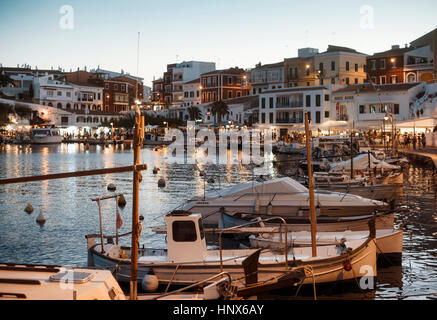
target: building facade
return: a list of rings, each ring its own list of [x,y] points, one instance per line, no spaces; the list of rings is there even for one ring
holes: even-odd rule
[[[255,68],[250,70],[247,74],[248,80],[252,88],[252,94],[258,94],[263,91],[275,89],[280,89],[284,87],[284,62],[278,62],[280,63],[268,64],[264,65],[258,64]]]
[[[247,80],[246,70],[237,67],[224,70],[218,70],[203,74],[200,76],[201,94],[201,102],[205,103],[245,96],[250,94],[250,86]]]

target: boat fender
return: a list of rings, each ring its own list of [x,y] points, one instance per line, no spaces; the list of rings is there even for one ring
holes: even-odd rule
[[[142,285],[142,289],[147,292],[155,292],[158,288],[159,284],[158,277],[155,275],[149,274],[145,274],[143,278],[141,283]]]
[[[125,207],[127,203],[123,194],[121,194],[118,199],[118,205],[120,208],[124,208]]]
[[[40,224],[41,225],[42,225],[46,222],[46,218],[44,216],[42,210],[40,210],[40,212],[37,218],[36,217],[36,222]]]
[[[24,210],[26,213],[31,214],[34,210],[33,206],[31,204],[27,204],[26,208]]]
[[[166,185],[165,179],[164,178],[160,178],[158,181],[158,187],[165,187]]]

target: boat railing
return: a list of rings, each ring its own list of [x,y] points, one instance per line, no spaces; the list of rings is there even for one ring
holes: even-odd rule
[[[250,192],[242,194],[236,198],[233,199],[233,201],[237,201],[246,196],[250,196],[254,195],[258,196],[263,195],[267,195],[269,196],[274,195],[272,196],[281,195],[293,195],[300,194],[304,193],[300,191],[298,192],[276,192],[270,193],[266,192],[258,193],[254,192]]]
[[[161,299],[168,296],[180,293],[184,291],[203,286],[203,285],[216,279],[226,277],[228,285],[226,289],[229,290],[232,288],[232,280],[231,275],[227,272],[221,272],[209,278],[193,284],[183,288],[170,292],[168,292],[153,298],[152,300],[156,300]]]
[[[253,221],[244,224],[223,229],[219,232],[219,241],[220,263],[220,272],[223,272],[223,257],[222,240],[222,236],[224,232],[228,232],[234,230],[240,229],[244,227],[246,227],[250,225],[262,223],[267,222],[274,220],[280,220],[282,224],[281,224],[279,228],[280,238],[281,240],[283,235],[283,225],[285,230],[284,239],[284,245],[285,267],[286,271],[288,267],[288,254],[287,235],[288,231],[287,224],[284,218],[280,217],[271,217],[273,218],[263,219],[257,219]]]

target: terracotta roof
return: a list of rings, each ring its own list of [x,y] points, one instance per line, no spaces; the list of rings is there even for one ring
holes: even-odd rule
[[[324,52],[320,53],[321,54],[331,53],[340,52],[354,53],[355,54],[368,55],[357,51],[354,49],[346,47],[336,46],[332,45],[328,45],[328,49]]]
[[[404,55],[406,52],[414,50],[413,48],[409,47],[410,48],[405,48],[393,49],[382,52],[376,53],[372,56],[368,57],[368,59],[379,58],[394,56],[397,56]]]
[[[185,84],[193,84],[200,83],[200,78],[198,78],[184,83]]]
[[[338,90],[332,93],[334,94],[347,93],[375,93],[375,89],[376,87],[377,92],[388,92],[405,91],[410,89],[421,84],[419,81],[414,83],[407,83],[391,84],[379,85],[375,85],[375,88],[370,84],[352,85]]]
[[[284,61],[276,63],[262,65],[260,66],[256,66],[255,69],[273,68],[278,67],[283,67],[284,65]]]
[[[307,87],[297,87],[289,88],[279,89],[264,91],[260,94],[271,93],[292,92],[306,91],[321,90],[328,90],[328,88],[323,86],[309,86]]]
[[[238,68],[228,68],[230,69],[217,70],[205,73],[200,76],[202,76],[206,75],[219,74],[235,74],[239,75],[240,74],[244,74],[246,71],[244,69]]]

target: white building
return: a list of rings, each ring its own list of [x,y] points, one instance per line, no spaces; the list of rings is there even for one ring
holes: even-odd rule
[[[185,106],[196,106],[200,104],[201,102],[201,97],[200,93],[201,91],[200,78],[198,78],[191,81],[189,81],[183,84],[183,92],[182,105]]]
[[[304,112],[309,112],[309,116],[312,128],[317,128],[325,122],[331,120],[336,116],[332,114],[331,101],[332,86],[311,86],[309,87],[295,87],[291,88],[266,91],[259,95],[258,120],[258,126],[261,128],[271,128],[281,135],[286,135],[289,131],[293,131],[300,129],[304,126]]]
[[[173,97],[172,101],[173,105],[178,106],[183,106],[184,91],[183,84],[199,78],[200,78],[200,75],[208,72],[216,70],[216,66],[214,62],[188,61],[190,62],[186,62],[178,63],[172,70],[172,91]]]
[[[413,118],[413,105],[420,95],[420,93],[425,93],[426,83],[401,83],[397,84],[389,84],[372,86],[371,84],[363,84],[350,86],[337,90],[332,93],[333,110],[335,120],[343,120],[348,122],[350,126],[363,129],[380,129],[384,124],[384,118],[392,116],[395,123],[409,120]]]

